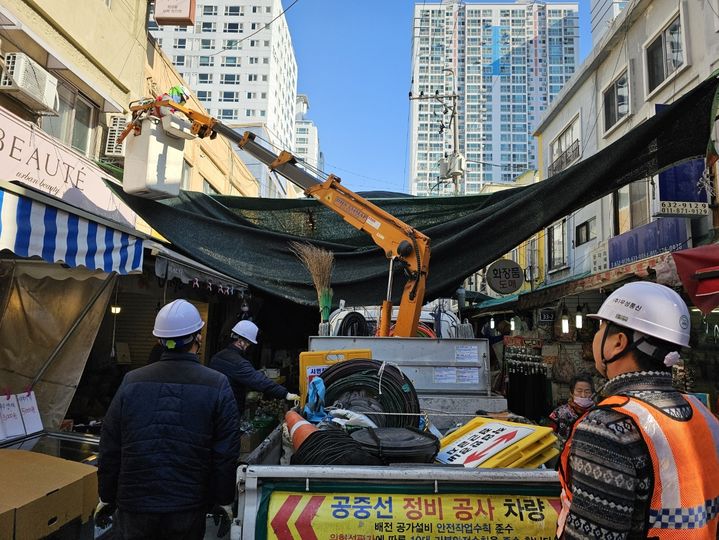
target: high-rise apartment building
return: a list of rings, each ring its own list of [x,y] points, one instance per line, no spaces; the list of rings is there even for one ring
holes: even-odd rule
[[[478,193],[485,182],[509,182],[526,170],[536,168],[537,151],[532,132],[544,110],[574,72],[579,59],[578,8],[577,2],[551,3],[535,0],[519,0],[513,4],[444,0],[440,3],[423,2],[415,6],[413,40],[410,163],[411,193],[419,195],[450,194],[453,190],[452,181],[440,177],[440,160],[458,150],[466,159],[465,172],[459,183],[461,193]],[[457,121],[457,148],[454,148],[453,118]],[[457,109],[453,116],[454,103]]]
[[[297,65],[289,31],[280,0],[200,0],[197,4],[195,27],[167,26],[159,27],[150,20],[151,33],[159,42],[185,80],[212,115],[228,125],[242,131],[251,130],[274,146],[276,150],[293,150],[295,123],[295,104],[297,88]],[[260,183],[261,196],[284,196],[287,192],[286,181],[277,175],[269,174],[266,167],[246,154],[240,154]]]

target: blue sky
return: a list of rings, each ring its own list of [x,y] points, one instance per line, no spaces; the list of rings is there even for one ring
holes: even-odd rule
[[[299,0],[286,14],[298,65],[298,92],[308,95],[310,107],[308,117],[319,127],[320,143],[325,156],[325,171],[341,177],[345,186],[354,191],[381,190],[407,192],[408,157],[409,102],[412,23],[414,0]],[[591,32],[589,24],[589,0],[579,0],[580,16],[580,61],[585,58],[591,47]],[[282,0],[286,9],[293,0]]]

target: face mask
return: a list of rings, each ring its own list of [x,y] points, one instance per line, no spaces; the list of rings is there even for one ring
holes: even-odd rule
[[[587,397],[573,397],[573,399],[574,403],[583,408],[587,408],[595,404],[594,403],[594,402],[591,398]]]

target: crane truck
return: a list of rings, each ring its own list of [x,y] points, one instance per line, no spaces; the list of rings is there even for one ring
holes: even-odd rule
[[[490,469],[410,464],[394,467],[281,465],[282,430],[280,425],[237,468],[237,506],[230,533],[231,539],[326,540],[511,540],[529,538],[545,540],[553,539],[559,505],[559,482],[555,471],[535,469]],[[424,297],[430,254],[430,238],[348,189],[332,174],[322,181],[297,165],[296,157],[284,150],[277,155],[260,144],[252,132],[239,133],[208,115],[168,99],[146,100],[130,107],[133,116],[120,140],[141,130],[143,119],[154,111],[170,111],[188,118],[192,135],[202,138],[222,135],[334,211],[355,228],[367,232],[390,261],[387,295],[380,312],[379,338],[343,338],[337,349],[370,348],[375,358],[386,355],[413,375],[422,407],[444,411],[433,422],[464,420],[478,409],[474,395],[454,389],[443,377],[476,362],[478,374],[483,369],[484,379],[477,375],[476,384],[488,380],[488,350],[486,340],[423,340],[415,338]],[[392,314],[391,294],[392,265],[398,262],[405,266],[407,278],[399,306],[393,337],[389,339]],[[333,337],[313,338],[321,350],[333,346]],[[452,359],[441,357],[449,351]]]
[[[312,197],[338,214],[352,226],[369,234],[375,244],[383,250],[390,263],[387,292],[387,296],[382,305],[379,328],[379,336],[389,336],[392,314],[392,304],[390,298],[392,288],[393,266],[396,262],[404,265],[407,281],[403,290],[393,335],[400,337],[410,337],[416,334],[423,303],[430,255],[429,238],[423,234],[342,185],[339,177],[330,174],[323,182],[296,164],[297,160],[290,152],[284,151],[277,155],[256,141],[256,135],[248,130],[241,134],[210,116],[170,100],[146,101],[129,106],[133,116],[120,138],[120,142],[131,132],[138,133],[142,128],[142,119],[153,111],[170,110],[183,115],[191,122],[191,133],[200,138],[222,136],[235,143],[242,149],[304,190],[305,195]]]

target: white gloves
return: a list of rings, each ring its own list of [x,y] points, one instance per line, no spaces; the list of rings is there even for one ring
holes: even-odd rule
[[[285,399],[288,401],[290,401],[299,402],[301,399],[302,398],[298,395],[290,392],[288,392]]]
[[[377,428],[377,425],[368,417],[366,415],[349,410],[340,409],[329,410],[329,414],[333,417],[333,421],[343,426],[365,427],[372,428]]]
[[[109,526],[112,522],[112,517],[116,508],[114,504],[107,503],[101,500],[99,500],[94,513],[94,521],[97,526],[101,528],[105,528]]]

